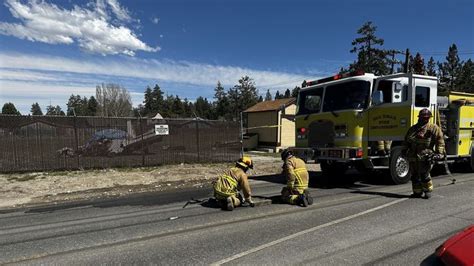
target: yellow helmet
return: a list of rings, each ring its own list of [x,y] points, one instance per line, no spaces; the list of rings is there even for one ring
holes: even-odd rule
[[[237,163],[239,165],[246,168],[250,168],[253,169],[253,163],[251,158],[247,156],[244,156],[238,160]]]

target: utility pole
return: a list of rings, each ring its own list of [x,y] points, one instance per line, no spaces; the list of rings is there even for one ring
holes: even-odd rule
[[[391,61],[391,74],[395,73],[394,72],[395,56],[395,51],[391,51],[392,58]]]
[[[409,58],[410,60],[409,54],[410,56],[409,51],[409,49],[407,48],[405,53],[405,57],[404,72],[407,73],[409,72]]]

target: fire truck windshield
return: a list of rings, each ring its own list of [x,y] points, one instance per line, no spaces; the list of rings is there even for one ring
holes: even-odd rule
[[[369,100],[370,92],[370,81],[357,80],[353,81],[331,85],[327,86],[324,98],[323,105],[323,112],[329,112],[348,109],[363,109],[367,108]]]

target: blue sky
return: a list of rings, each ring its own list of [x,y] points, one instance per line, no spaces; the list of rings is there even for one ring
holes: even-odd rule
[[[143,93],[147,86],[159,84],[166,93],[193,100],[200,95],[211,99],[218,79],[227,88],[234,86],[242,75],[250,75],[263,95],[268,88],[273,93],[301,84],[303,79],[312,79],[333,74],[354,60],[355,55],[350,53],[351,41],[357,37],[356,31],[365,21],[371,21],[378,27],[377,35],[385,40],[385,48],[418,50],[427,60],[431,55],[437,60],[443,60],[450,45],[456,43],[462,59],[472,58],[474,51],[474,0],[424,1],[342,0],[338,1],[224,0],[148,0],[38,1],[2,0],[0,7],[0,104],[12,101],[23,114],[27,114],[33,102],[39,102],[44,111],[47,104],[60,105],[64,110],[69,95],[94,96],[96,84],[111,82],[121,84],[131,92],[134,107],[143,101]]]

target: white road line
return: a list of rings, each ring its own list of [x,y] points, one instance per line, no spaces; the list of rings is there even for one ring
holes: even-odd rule
[[[381,209],[382,209],[398,203],[406,200],[409,198],[402,198],[391,202],[368,210],[355,214],[317,226],[285,237],[262,245],[224,259],[213,263],[210,265],[221,265],[240,258],[270,247],[276,245],[285,241],[293,239],[301,236],[305,234],[313,232],[320,229],[346,221]]]

